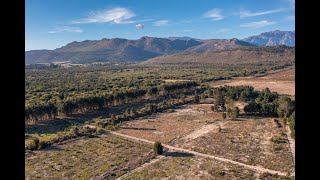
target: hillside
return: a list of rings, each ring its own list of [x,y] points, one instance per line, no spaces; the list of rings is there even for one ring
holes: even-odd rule
[[[245,46],[255,46],[251,44],[244,41],[239,40],[235,38],[231,39],[219,39],[205,40],[201,41],[204,43],[197,46],[190,47],[190,48],[185,51],[187,52],[202,53],[207,52],[221,50],[231,49],[240,47]]]
[[[215,51],[220,51],[234,49],[242,47],[255,46],[274,46],[279,45],[294,46],[295,40],[294,31],[280,31],[275,31],[268,32],[255,36],[251,36],[242,40],[234,38],[232,39],[206,39],[202,40],[189,37],[172,37],[164,38],[150,37],[146,36],[136,40],[131,40],[118,38],[108,39],[104,38],[100,40],[88,40],[80,42],[75,41],[54,50],[34,50],[25,52],[25,60],[26,64],[43,63],[62,61],[69,61],[73,63],[83,63],[106,62],[139,62],[158,57],[161,59],[166,58],[167,55],[180,54],[191,53],[209,53]],[[186,59],[182,59],[181,62],[197,61],[196,58],[192,60]],[[208,54],[202,54],[201,56],[207,58]],[[252,55],[252,58],[260,56]],[[189,59],[193,55],[188,55]],[[165,55],[165,57],[159,57]],[[176,56],[170,56],[171,58]]]
[[[229,50],[214,51],[205,53],[181,53],[173,55],[163,56],[153,58],[142,63],[142,64],[146,65],[159,64],[178,64],[199,63],[204,64],[208,63],[225,64],[235,64],[233,63],[240,64],[252,63],[273,62],[294,62],[295,58],[295,51],[293,47],[279,46],[270,47],[264,46],[266,47],[242,47]]]
[[[257,35],[248,37],[242,40],[252,44],[260,46],[274,46],[278,45],[295,46],[295,31],[281,31],[277,30],[275,31],[267,32]]]
[[[70,43],[65,46],[58,48],[54,50],[41,50],[27,51],[25,54],[25,60],[27,64],[43,62],[66,61],[70,61],[76,63],[107,62],[110,61],[117,62],[121,62],[140,61],[148,59],[154,57],[166,54],[172,54],[180,52],[194,46],[202,44],[202,42],[191,39],[184,40],[176,39],[172,40],[164,38],[144,37],[137,40],[130,40],[117,38],[111,39],[94,40],[92,41],[88,40],[80,42],[74,42]]]

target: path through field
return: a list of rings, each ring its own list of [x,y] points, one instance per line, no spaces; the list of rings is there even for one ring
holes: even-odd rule
[[[194,155],[203,157],[208,158],[214,159],[220,161],[227,162],[245,167],[260,172],[264,173],[264,172],[272,174],[277,174],[285,177],[286,173],[268,169],[256,166],[253,166],[245,164],[228,159],[223,158],[214,156],[189,150],[172,146],[164,144],[163,145],[164,147],[169,149],[171,150],[189,153]],[[129,139],[147,143],[150,144],[154,144],[154,142],[152,141],[146,140],[141,138],[137,138],[132,136],[125,135],[120,133],[113,132],[111,131],[110,133]]]

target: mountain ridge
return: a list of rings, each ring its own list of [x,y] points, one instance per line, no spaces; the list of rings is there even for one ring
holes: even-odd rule
[[[110,39],[104,38],[100,40],[96,40],[74,41],[54,50],[33,50],[25,52],[25,61],[27,64],[40,63],[45,63],[59,61],[70,61],[74,63],[112,62],[139,62],[160,56],[167,55],[177,54],[185,52],[194,53],[205,53],[222,50],[232,49],[241,47],[260,46],[256,41],[262,39],[262,40],[266,46],[272,46],[280,44],[286,44],[284,40],[295,38],[291,34],[285,36],[282,34],[287,34],[291,31],[280,31],[276,31],[266,32],[259,35],[249,37],[241,40],[236,38],[228,39],[198,39],[185,36],[181,37],[172,37],[164,38],[144,36],[136,40],[132,40],[121,38],[114,38]],[[270,37],[273,35],[277,36],[281,35],[281,37]],[[269,36],[271,40],[267,40]]]

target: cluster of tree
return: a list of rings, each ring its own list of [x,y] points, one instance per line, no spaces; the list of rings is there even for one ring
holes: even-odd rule
[[[97,109],[108,108],[114,106],[118,106],[126,103],[130,103],[138,101],[143,99],[149,91],[145,89],[135,89],[137,90],[132,90],[120,92],[116,92],[113,94],[104,95],[106,94],[101,94],[69,98],[59,101],[55,104],[51,103],[41,104],[34,104],[26,106],[25,117],[26,120],[32,122],[40,120],[44,120],[54,118],[58,114],[70,115],[74,113],[80,113],[89,111]],[[198,85],[197,83],[193,82],[177,82],[175,83],[166,84],[156,87],[154,87],[158,89],[152,91],[157,92],[161,92],[165,91],[165,93],[156,94],[158,97],[166,95],[175,94],[182,94],[192,92],[194,87]]]
[[[252,114],[258,114],[266,116],[281,117],[285,117],[285,118],[289,116],[294,112],[295,108],[295,101],[292,100],[288,97],[284,96],[280,96],[276,93],[272,92],[267,88],[265,90],[261,91],[256,99],[250,102],[244,107],[244,111],[247,113]]]
[[[192,100],[183,100],[183,97],[179,98],[167,100],[164,100],[158,103],[149,103],[145,104],[143,108],[136,110],[138,109],[129,108],[123,113],[118,115],[112,114],[109,118],[103,119],[99,119],[95,120],[95,124],[99,127],[103,128],[114,129],[114,128],[118,123],[134,119],[155,113],[162,112],[165,110],[173,108],[176,106],[180,106],[187,103],[192,102]]]
[[[292,138],[295,138],[295,110],[290,116],[288,119],[289,126],[291,133],[292,134],[290,134]]]

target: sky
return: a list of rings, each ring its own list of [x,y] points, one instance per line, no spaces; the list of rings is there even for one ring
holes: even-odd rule
[[[240,39],[265,32],[274,30],[291,31],[295,30],[295,0],[181,0],[161,0],[156,1],[146,0],[54,0],[50,1],[38,0],[26,0],[25,29],[25,50],[52,49],[58,48],[74,41],[95,40],[99,40],[103,38],[115,38],[138,39],[144,36],[158,37],[185,36],[202,39],[225,39],[236,38]]]

